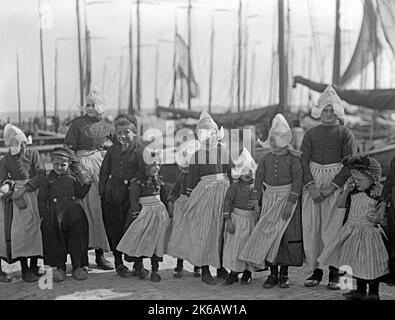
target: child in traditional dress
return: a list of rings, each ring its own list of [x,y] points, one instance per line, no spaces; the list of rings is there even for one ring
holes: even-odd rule
[[[248,150],[244,148],[232,171],[232,177],[239,180],[232,183],[228,189],[225,197],[223,210],[224,214],[226,232],[223,253],[223,266],[231,270],[230,274],[223,285],[230,285],[238,281],[238,274],[243,272],[241,279],[241,284],[248,284],[252,281],[250,266],[243,261],[239,261],[239,255],[251,234],[257,221],[258,216],[252,202],[254,194],[254,179],[257,166],[254,160]]]
[[[378,207],[382,186],[379,181],[381,176],[381,167],[378,161],[365,155],[355,155],[345,159],[342,164],[350,169],[352,176],[348,181],[344,190],[339,197],[337,206],[341,208],[349,207],[348,217],[337,238],[328,249],[327,253],[322,255],[319,260],[324,264],[339,268],[343,267],[351,271],[357,282],[357,289],[344,294],[346,299],[359,300],[379,300],[379,284],[380,278],[389,272],[388,264],[389,260],[388,253],[383,240],[384,233],[380,226],[383,217]],[[370,288],[367,294],[367,284]]]
[[[262,208],[260,212],[260,218],[247,242],[241,252],[239,259],[253,265],[258,268],[264,268],[269,264],[271,273],[262,287],[271,288],[278,284],[282,288],[289,288],[288,271],[289,265],[301,266],[303,262],[302,236],[300,211],[296,210],[299,196],[302,188],[302,169],[298,153],[290,145],[292,137],[290,129],[285,119],[281,114],[277,114],[273,120],[272,126],[269,132],[269,139],[263,143],[264,148],[270,147],[270,151],[260,159],[256,174],[255,185],[256,201],[262,198]],[[278,269],[280,265],[280,276]]]
[[[22,130],[8,123],[4,129],[4,135],[5,143],[10,149],[0,163],[0,185],[8,184],[10,191],[4,198],[0,207],[0,256],[8,262],[14,262],[19,258],[21,265],[22,279],[27,282],[33,282],[37,281],[41,275],[37,262],[39,256],[42,256],[42,238],[40,228],[40,219],[37,204],[37,193],[40,181],[46,174],[44,164],[38,152],[38,151],[26,146],[29,142]],[[30,257],[30,266],[27,264]]]
[[[82,268],[84,264],[84,260],[88,252],[89,230],[86,215],[81,205],[75,200],[84,198],[89,191],[91,181],[80,182],[76,175],[71,171],[70,164],[74,160],[74,156],[67,148],[58,148],[53,151],[51,158],[53,169],[47,177],[45,177],[40,185],[38,196],[38,207],[42,221],[41,226],[43,241],[44,263],[54,268],[53,279],[56,282],[60,282],[66,279],[66,266],[67,254],[70,253],[73,270],[72,273],[73,278],[77,280],[83,280],[87,279],[87,271]]]
[[[183,275],[183,259],[178,258],[178,257],[186,255],[182,253],[185,249],[185,237],[187,236],[185,230],[185,209],[188,201],[187,186],[187,179],[189,162],[191,157],[200,147],[200,143],[196,140],[190,140],[182,145],[180,149],[176,154],[176,159],[180,172],[176,182],[168,196],[168,210],[170,218],[172,218],[172,229],[166,253],[177,258],[177,264],[174,275],[175,278],[181,278]],[[200,277],[200,269],[198,266],[194,266],[194,277]]]
[[[108,240],[114,256],[115,268],[118,275],[124,278],[131,276],[132,272],[123,264],[122,253],[117,251],[116,248],[124,232],[124,228],[129,207],[129,186],[131,179],[135,177],[136,173],[143,170],[145,165],[143,161],[138,160],[143,158],[138,154],[143,152],[143,143],[141,138],[137,134],[137,121],[135,117],[127,114],[123,114],[118,116],[114,121],[115,130],[118,141],[109,148],[105,156],[100,169],[99,180],[99,192],[101,196],[101,205],[103,213],[103,220],[106,230]]]
[[[189,168],[187,192],[191,192],[185,212],[187,223],[185,231],[188,235],[185,247],[187,248],[185,256],[179,257],[191,262],[194,266],[201,266],[202,270],[202,281],[213,286],[217,283],[211,274],[209,267],[211,265],[217,269],[217,278],[225,281],[229,274],[222,265],[222,258],[224,223],[222,215],[223,213],[223,204],[226,192],[229,186],[231,175],[232,162],[228,148],[224,143],[220,142],[223,138],[223,130],[218,130],[218,126],[207,112],[203,111],[196,127],[198,139],[201,144],[200,149],[192,156]]]
[[[167,197],[164,188],[164,183],[159,176],[160,166],[162,162],[162,151],[151,151],[147,148],[144,149],[145,172],[139,174],[131,181],[130,188],[129,199],[130,203],[129,216],[133,220],[117,246],[117,250],[126,254],[130,258],[125,258],[126,261],[135,262],[134,266],[136,274],[140,279],[144,279],[148,275],[148,271],[143,268],[143,258],[150,258],[152,270],[151,275],[151,281],[156,282],[160,282],[161,278],[158,272],[159,266],[159,262],[163,260],[166,233],[169,222],[169,217],[165,204]]]

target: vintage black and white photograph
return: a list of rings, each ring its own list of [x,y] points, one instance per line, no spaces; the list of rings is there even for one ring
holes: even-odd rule
[[[246,316],[253,313],[244,300],[358,300],[395,300],[395,0],[0,0],[0,300],[172,300],[171,308],[163,301],[144,306],[143,315],[182,317],[193,315],[221,315]],[[187,307],[178,301],[196,301]]]

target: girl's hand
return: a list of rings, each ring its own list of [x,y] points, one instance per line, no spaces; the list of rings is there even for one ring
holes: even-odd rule
[[[374,224],[380,224],[382,220],[380,216],[375,212],[369,212],[366,216],[367,220],[370,222]]]
[[[12,198],[13,200],[17,200],[21,198],[26,191],[27,191],[25,187],[22,187],[22,188],[18,190],[13,192],[12,194]]]
[[[315,185],[316,184],[313,184],[308,187],[308,189],[309,191],[313,200],[313,202],[318,203],[322,202],[324,200],[324,196],[322,195],[320,191]]]
[[[235,226],[231,219],[226,219],[226,231],[231,234],[234,234],[235,230]]]
[[[352,177],[348,179],[346,183],[345,192],[349,193],[352,192],[355,188],[355,183],[353,178]]]

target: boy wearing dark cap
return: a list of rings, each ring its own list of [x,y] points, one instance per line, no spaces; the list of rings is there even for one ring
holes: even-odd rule
[[[87,179],[83,182],[71,171],[70,164],[75,160],[73,154],[65,148],[58,148],[52,153],[51,158],[53,169],[48,176],[43,179],[40,185],[38,196],[38,205],[40,216],[42,221],[41,228],[43,239],[43,249],[44,263],[54,268],[53,279],[56,283],[65,280],[66,274],[66,266],[67,254],[70,253],[73,270],[72,275],[74,279],[79,280],[87,279],[87,272],[82,268],[88,253],[88,244],[89,236],[88,221],[85,212],[81,205],[77,203],[77,199],[83,199],[89,191],[91,182]]]
[[[143,152],[143,144],[142,140],[137,134],[137,121],[134,116],[127,114],[121,114],[114,120],[117,142],[109,148],[105,156],[100,170],[99,179],[99,192],[101,196],[101,202],[103,215],[103,219],[111,251],[113,252],[117,274],[121,277],[127,277],[133,275],[123,263],[122,253],[116,250],[118,244],[123,235],[127,214],[129,207],[129,189],[130,181],[139,169],[144,170],[143,158],[137,155]]]

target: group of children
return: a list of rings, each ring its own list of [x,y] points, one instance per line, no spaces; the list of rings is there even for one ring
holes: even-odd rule
[[[329,289],[338,289],[338,269],[347,266],[357,280],[357,289],[345,294],[346,299],[379,299],[379,284],[381,277],[389,272],[388,253],[383,239],[385,235],[380,226],[383,219],[385,202],[381,202],[381,167],[377,161],[367,156],[355,155],[336,118],[341,113],[330,87],[322,94],[330,97],[321,100],[315,111],[322,120],[323,128],[315,135],[308,134],[302,145],[303,154],[291,146],[292,134],[285,118],[280,114],[275,115],[267,140],[262,145],[267,151],[257,164],[245,147],[237,159],[232,159],[228,147],[222,143],[223,133],[207,112],[203,112],[196,128],[196,139],[183,143],[175,155],[180,171],[175,184],[169,192],[159,172],[162,161],[162,150],[147,148],[136,134],[136,119],[129,115],[120,115],[115,120],[113,134],[116,138],[100,163],[97,176],[74,150],[88,149],[89,145],[56,149],[52,154],[53,169],[47,176],[39,155],[34,149],[26,148],[27,140],[21,130],[9,124],[5,129],[6,142],[11,151],[1,160],[0,175],[1,191],[0,212],[0,256],[11,262],[20,259],[24,281],[36,281],[40,275],[36,257],[42,256],[45,264],[55,268],[54,281],[63,281],[66,277],[66,256],[70,254],[73,268],[72,276],[79,281],[87,278],[88,252],[94,228],[87,212],[89,206],[84,201],[95,183],[98,191],[106,237],[114,257],[116,273],[125,278],[134,275],[143,280],[150,272],[144,268],[143,258],[151,259],[151,281],[157,282],[161,280],[158,269],[165,253],[177,258],[174,277],[183,277],[183,261],[187,259],[194,267],[194,275],[211,285],[218,283],[211,274],[209,266],[217,268],[217,277],[224,280],[223,285],[249,284],[255,271],[270,269],[270,275],[263,284],[263,288],[289,288],[288,270],[290,266],[301,267],[305,258],[312,261],[313,276],[306,280],[305,286],[316,286],[322,279],[320,264],[330,266]],[[319,134],[340,137],[340,152],[330,156],[344,159],[341,163],[320,163],[321,151],[314,149],[314,143],[321,142]],[[327,223],[320,226],[315,222],[304,220],[312,214],[301,211],[308,207],[319,208],[319,214],[326,215]],[[313,228],[331,234],[331,241],[325,233],[320,240],[327,243],[317,245]],[[107,262],[98,253],[96,262],[105,268]],[[134,262],[132,272],[123,264],[123,257],[128,262]],[[337,233],[327,226],[334,221],[339,224]],[[346,208],[331,219],[332,210]],[[96,147],[85,153],[91,155],[101,148]],[[88,119],[90,127],[100,120]],[[1,280],[8,281],[7,275],[2,271]],[[321,186],[320,180],[329,180]]]

